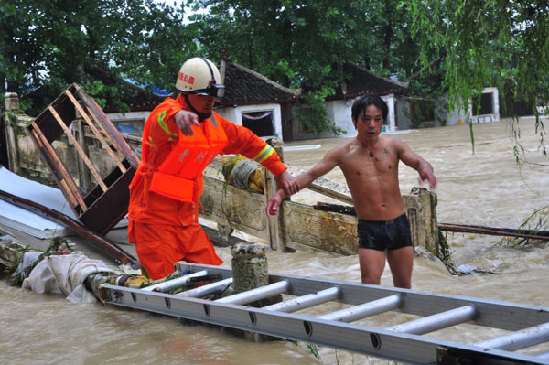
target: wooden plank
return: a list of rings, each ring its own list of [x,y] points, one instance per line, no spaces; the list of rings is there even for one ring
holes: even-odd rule
[[[82,149],[78,142],[74,137],[69,129],[53,107],[49,104],[48,108],[66,134],[76,148],[82,159],[86,164],[89,167],[90,171],[103,191],[106,191],[108,188],[104,183],[102,178],[91,162]]]
[[[357,218],[343,214],[325,211],[316,210],[312,206],[290,201],[283,201],[283,211],[286,231],[289,239],[286,243],[287,247],[301,250],[316,251],[324,251],[337,253],[345,255],[357,254],[358,250]]]
[[[247,233],[253,235],[266,241],[269,239],[264,210],[264,199],[263,195],[246,190],[236,188],[222,181],[209,177],[204,177],[204,190],[201,196],[200,200],[204,208],[203,218],[212,220],[218,223]]]
[[[139,165],[139,161],[134,153],[117,130],[94,100],[88,97],[80,88],[77,84],[71,85],[73,86],[81,100],[85,103],[89,113],[98,124],[103,132],[111,142],[115,148],[132,166],[136,167]]]
[[[321,250],[346,254],[356,254],[357,250],[356,218],[341,214],[316,210],[311,206],[289,201],[284,201],[280,219],[284,219],[286,247],[301,250]],[[201,197],[201,202],[204,207],[203,218],[208,219],[255,236],[264,240],[269,241],[269,234],[266,217],[264,211],[265,204],[263,195],[246,190],[236,188],[219,180],[204,176],[204,191]]]
[[[329,197],[332,198],[348,203],[352,204],[354,203],[351,197],[349,196],[328,188],[324,187],[313,182],[308,188],[319,193]]]
[[[283,221],[279,234],[283,237],[286,247],[303,251],[322,251],[333,252],[346,255],[356,254],[358,250],[357,218],[350,215],[316,209],[312,206],[285,200],[282,204],[279,216]],[[264,211],[265,203],[263,195],[242,189],[238,189],[222,181],[209,177],[204,177],[204,190],[201,199],[205,211],[203,217],[217,222],[222,225],[230,227],[269,241],[270,237],[267,221]],[[433,209],[436,204],[436,197],[424,190],[417,190],[411,195],[404,195],[406,213],[410,222],[412,237],[415,246],[422,246],[434,253],[438,246],[438,232],[436,228],[436,213]]]
[[[74,182],[67,169],[58,156],[56,152],[50,144],[45,136],[44,136],[36,122],[31,122],[32,129],[29,130],[36,143],[43,152],[43,156],[47,159],[48,166],[60,184],[64,193],[72,207],[74,208],[80,205],[81,210],[87,210],[87,206],[84,201],[80,191]]]
[[[65,92],[78,111],[79,111],[82,117],[90,127],[95,135],[100,141],[102,145],[118,167],[119,167],[122,173],[126,172],[126,168],[123,165],[121,161],[118,157],[122,158],[124,157],[120,155],[117,157],[110,146],[103,137],[102,133],[100,132],[91,120],[80,104],[72,94],[69,89],[65,91]]]
[[[530,230],[523,230],[517,229],[517,230],[502,228],[497,228],[487,227],[468,225],[452,224],[444,223],[438,223],[438,229],[442,231],[465,232],[481,234],[501,236],[505,236],[529,239],[545,241],[549,241],[549,235],[547,235],[547,231],[538,232]]]
[[[283,214],[279,214],[275,216],[267,216],[267,226],[270,245],[272,249],[279,251],[285,251],[286,247],[286,241],[284,233],[285,231]],[[264,186],[264,203],[266,207],[269,200],[273,197],[277,190],[277,186],[274,175],[267,169],[262,168],[263,172]]]

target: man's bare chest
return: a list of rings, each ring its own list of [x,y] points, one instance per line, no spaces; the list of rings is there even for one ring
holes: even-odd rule
[[[340,167],[346,176],[369,177],[388,175],[394,175],[398,170],[398,158],[394,152],[387,148],[380,148],[376,149],[363,149],[356,151],[350,151],[342,160]]]

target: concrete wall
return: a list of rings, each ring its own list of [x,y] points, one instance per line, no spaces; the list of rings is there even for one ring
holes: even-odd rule
[[[473,109],[473,102],[469,100],[468,112],[455,108],[451,111],[447,110],[449,101],[447,95],[442,97],[435,103],[434,120],[426,120],[419,123],[419,127],[430,127],[444,125],[452,125],[464,123],[470,121],[473,123],[496,122],[500,121],[499,91],[493,87],[484,88],[482,94],[489,94],[491,98],[492,108],[492,113],[477,115],[477,111]],[[399,124],[399,129],[405,129],[412,128],[410,105],[410,98],[401,98],[396,104],[396,112]]]
[[[356,136],[357,132],[352,122],[351,113],[351,109],[354,99],[349,99],[345,100],[336,100],[326,102],[327,119],[329,123],[335,125],[336,129],[342,134],[337,134],[330,131],[324,132],[310,132],[302,131],[298,121],[295,121],[292,126],[293,135],[295,140],[314,139],[344,136]],[[384,131],[390,133],[402,128],[396,126],[396,117],[395,102],[397,100],[393,94],[389,94],[380,97],[387,103],[389,110]]]
[[[242,125],[242,114],[261,112],[273,112],[273,121],[274,137],[284,140],[282,125],[282,120],[281,105],[276,103],[270,103],[268,104],[260,104],[236,106],[237,107],[230,106],[216,109],[217,112],[230,121],[238,125]],[[263,136],[264,138],[270,136]]]

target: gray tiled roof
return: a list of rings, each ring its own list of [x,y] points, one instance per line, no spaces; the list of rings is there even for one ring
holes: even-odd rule
[[[226,90],[225,95],[220,102],[222,104],[246,104],[269,103],[273,102],[278,103],[292,101],[296,99],[300,93],[300,90],[286,88],[269,79],[255,71],[248,69],[229,60],[223,60],[220,72],[224,75],[224,83]]]
[[[385,78],[355,64],[347,61],[343,66],[342,70],[344,75],[345,81],[340,86],[339,95],[348,96],[346,97],[368,94],[387,94],[391,93],[396,94],[406,94],[408,87],[408,83],[395,81]]]

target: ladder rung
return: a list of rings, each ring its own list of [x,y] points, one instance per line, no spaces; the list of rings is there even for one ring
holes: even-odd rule
[[[502,336],[477,343],[476,346],[488,349],[496,349],[509,350],[511,351],[528,347],[535,346],[535,345],[549,341],[549,322],[548,322],[538,326],[526,328],[522,330],[513,332]]]
[[[142,291],[160,292],[164,293],[172,289],[188,284],[191,278],[207,275],[208,271],[204,270],[192,274],[184,275],[180,277],[164,282],[156,284],[151,285],[143,288]]]
[[[333,320],[345,322],[351,322],[366,317],[375,315],[398,308],[402,303],[402,299],[401,295],[392,295],[387,297],[383,298],[360,305],[347,308],[321,316],[320,319]]]
[[[427,333],[446,327],[452,326],[475,319],[479,315],[476,307],[472,305],[466,305],[431,316],[418,319],[392,327],[387,329],[393,331],[420,335]]]
[[[325,289],[313,294],[304,295],[296,298],[271,305],[263,307],[263,309],[270,310],[278,311],[288,313],[294,312],[298,310],[317,305],[322,304],[326,302],[338,299],[340,295],[341,290],[337,287],[330,287],[332,288]]]
[[[229,296],[217,300],[214,302],[221,303],[229,304],[242,305],[247,304],[267,297],[285,293],[290,286],[289,280],[283,280],[278,282],[260,287],[247,291],[237,294]]]
[[[177,296],[190,297],[203,297],[221,292],[228,286],[232,284],[233,278],[228,278],[214,283],[204,285],[181,293],[178,293]]]

